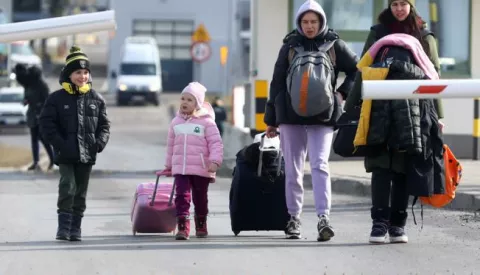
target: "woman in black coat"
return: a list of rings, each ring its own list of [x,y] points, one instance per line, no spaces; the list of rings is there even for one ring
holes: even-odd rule
[[[41,170],[39,163],[39,141],[41,141],[49,157],[50,161],[48,168],[48,170],[52,169],[54,164],[53,159],[53,151],[51,145],[43,139],[42,135],[41,135],[38,121],[41,111],[49,94],[49,90],[48,86],[42,77],[42,73],[41,69],[35,66],[27,67],[21,64],[17,64],[15,67],[15,71],[18,83],[24,88],[24,104],[28,105],[27,116],[27,125],[30,129],[31,141],[31,146],[33,162],[28,168],[28,170]]]

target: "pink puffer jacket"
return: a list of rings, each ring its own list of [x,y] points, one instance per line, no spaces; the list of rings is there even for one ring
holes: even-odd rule
[[[171,169],[173,175],[197,175],[214,179],[217,174],[208,172],[208,168],[211,163],[216,163],[219,167],[223,161],[223,142],[214,120],[215,115],[210,104],[205,103],[203,108],[198,111],[195,115],[187,119],[178,113],[176,117],[171,122],[168,134],[166,164],[167,169]]]

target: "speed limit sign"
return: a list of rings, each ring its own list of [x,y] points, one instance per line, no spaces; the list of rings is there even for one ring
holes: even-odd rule
[[[205,42],[197,42],[193,43],[190,50],[191,52],[192,59],[196,62],[203,62],[207,60],[211,55],[211,48],[209,44]]]

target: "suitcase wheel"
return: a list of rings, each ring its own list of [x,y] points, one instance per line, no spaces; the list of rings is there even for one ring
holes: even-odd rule
[[[241,232],[239,231],[235,231],[233,232],[235,236],[239,236],[237,235]]]

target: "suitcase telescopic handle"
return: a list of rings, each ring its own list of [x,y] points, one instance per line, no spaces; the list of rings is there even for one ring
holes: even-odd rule
[[[263,150],[258,150],[260,151],[259,158],[259,163],[257,169],[257,176],[260,177],[261,177],[261,173],[263,164]],[[277,178],[280,174],[282,158],[282,152],[280,149],[276,151],[279,153],[279,157],[277,171]],[[260,144],[260,148],[263,148],[264,142],[266,135],[266,133],[263,133],[261,136]],[[280,135],[280,133],[278,130],[275,134]]]
[[[160,171],[156,172],[156,181],[155,186],[153,192],[152,198],[150,202],[150,206],[153,206],[154,204],[155,199],[159,182],[159,178],[162,176],[169,177],[171,177],[171,173],[166,172],[168,171],[162,170],[164,171]],[[175,187],[175,181],[172,186],[172,188],[169,199],[168,206],[171,206],[172,204]]]

